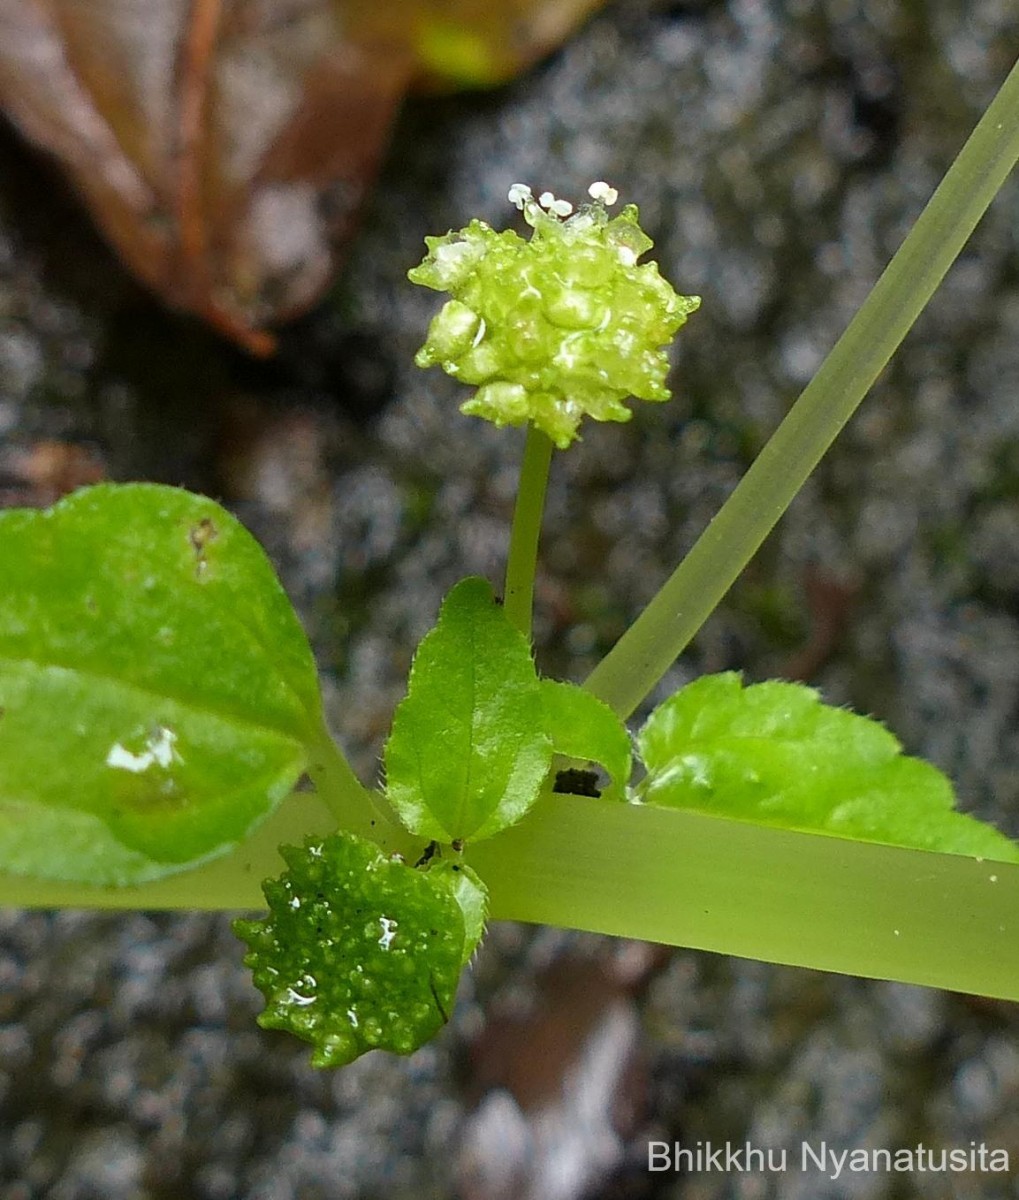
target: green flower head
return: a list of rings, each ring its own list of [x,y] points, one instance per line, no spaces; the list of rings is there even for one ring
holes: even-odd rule
[[[429,251],[420,265],[408,272],[411,281],[452,295],[435,319],[415,360],[421,367],[439,365],[456,379],[479,388],[461,408],[464,413],[483,417],[501,426],[534,423],[561,449],[572,443],[585,413],[597,420],[628,421],[632,414],[623,402],[630,396],[657,402],[671,398],[665,383],[669,366],[665,349],[688,315],[699,307],[700,297],[679,296],[652,263],[638,265],[638,258],[654,244],[639,226],[636,205],[627,205],[612,219],[606,210],[618,200],[616,190],[601,182],[590,185],[591,202],[574,212],[572,205],[546,191],[536,202],[527,186],[515,183],[508,194],[534,232],[529,241],[510,230],[498,232],[477,218],[461,231],[424,239]]]

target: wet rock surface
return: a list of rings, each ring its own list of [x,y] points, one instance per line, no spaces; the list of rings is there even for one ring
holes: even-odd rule
[[[594,429],[554,466],[538,591],[537,651],[544,670],[579,680],[646,601],[724,498],[867,292],[1010,65],[1009,4],[932,0],[893,6],[850,0],[629,1],[610,6],[546,65],[496,94],[416,101],[406,108],[380,189],[329,305],[285,334],[277,362],[253,365],[193,324],[165,314],[129,283],[45,170],[8,137],[0,148],[0,488],[7,503],[43,503],[80,476],[179,482],[224,498],[266,544],[305,620],[323,668],[333,725],[361,771],[371,775],[416,642],[432,623],[441,595],[465,573],[500,576],[521,438],[457,416],[460,388],[410,365],[437,298],[404,282],[424,238],[476,215],[505,224],[507,187],[518,180],[576,198],[602,177],[638,203],[664,274],[705,301],[677,342],[673,403],[640,407],[630,425]],[[304,1048],[253,1025],[258,1003],[225,916],[3,913],[0,923],[0,1196],[5,1200],[450,1196],[766,1197],[1014,1196],[1012,1178],[973,1176],[648,1175],[648,1137],[786,1147],[795,1161],[802,1141],[843,1146],[1001,1145],[1019,1162],[1019,1020],[1014,1006],[677,951],[638,989],[613,995],[603,1055],[630,1053],[635,1012],[644,1030],[632,1070],[588,1076],[620,1089],[614,1149],[590,1148],[594,1173],[541,1174],[533,1122],[510,1090],[494,1094],[500,1161],[471,1175],[466,1134],[495,1082],[476,1065],[487,1013],[557,1011],[549,966],[566,952],[593,961],[610,952],[598,938],[497,926],[463,987],[452,1027],[408,1062],[374,1054],[334,1075],[312,1072]],[[702,671],[738,668],[754,679],[793,670],[838,596],[846,611],[805,671],[830,699],[877,715],[955,778],[964,805],[1019,836],[1019,517],[1019,285],[1015,263],[1019,191],[1007,186],[914,333],[762,553],[660,688],[663,694]],[[585,1030],[572,1029],[574,1063],[583,1059]]]

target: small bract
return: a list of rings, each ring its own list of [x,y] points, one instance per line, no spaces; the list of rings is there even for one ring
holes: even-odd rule
[[[461,408],[464,413],[483,417],[500,426],[533,423],[563,449],[574,440],[582,417],[623,422],[632,418],[625,399],[668,400],[671,394],[665,385],[669,365],[665,348],[701,299],[677,294],[653,263],[637,264],[653,243],[640,227],[636,205],[628,205],[610,219],[607,209],[617,201],[617,191],[602,181],[590,186],[591,201],[574,212],[572,204],[546,191],[535,201],[529,186],[514,183],[508,197],[534,231],[529,241],[510,230],[498,232],[477,218],[462,230],[424,239],[429,251],[420,265],[408,272],[411,281],[452,295],[431,324],[427,339],[414,360],[420,367],[439,365],[456,379],[479,388]]]
[[[250,947],[245,960],[267,1002],[258,1022],[265,1028],[286,1030],[313,1044],[313,1066],[338,1067],[375,1048],[408,1055],[433,1036],[449,1018],[461,969],[474,951],[482,933],[486,912],[484,887],[475,875],[460,864],[436,863],[436,871],[419,870],[383,854],[375,844],[340,831],[324,839],[307,838],[304,847],[280,847],[287,869],[278,880],[267,880],[262,886],[270,911],[264,919],[235,921],[234,930]]]

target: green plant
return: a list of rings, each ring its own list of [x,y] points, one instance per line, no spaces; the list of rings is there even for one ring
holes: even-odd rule
[[[11,511],[0,516],[4,570],[0,644],[0,899],[12,903],[170,906],[253,907],[256,880],[280,872],[275,847],[284,842],[285,873],[264,886],[270,915],[236,925],[267,1006],[261,1021],[311,1040],[317,1065],[337,1065],[372,1047],[409,1051],[447,1020],[459,972],[477,947],[487,916],[546,921],[830,969],[1019,998],[1012,920],[1019,897],[1019,848],[997,832],[954,810],[950,785],[933,767],[909,757],[878,723],[822,704],[809,688],[778,682],[745,687],[734,674],[703,677],[657,707],[635,738],[645,774],[631,787],[631,739],[622,723],[649,693],[764,539],[908,330],[1019,155],[1019,69],[1015,69],[848,331],[692,552],[582,688],[540,677],[529,649],[534,569],[552,446],[568,447],[582,418],[627,420],[626,396],[665,400],[663,347],[699,302],[676,294],[640,256],[650,247],[631,206],[610,219],[614,191],[601,183],[577,215],[554,196],[511,190],[533,231],[531,241],[478,223],[430,242],[414,281],[452,292],[417,359],[479,387],[463,411],[527,429],[502,605],[486,580],[465,579],[452,590],[419,650],[385,750],[385,788],[370,790],[357,779],[325,727],[310,648],[262,552],[239,524],[211,500],[152,485],[101,486],[75,494],[46,512]],[[315,793],[293,790],[306,773]]]

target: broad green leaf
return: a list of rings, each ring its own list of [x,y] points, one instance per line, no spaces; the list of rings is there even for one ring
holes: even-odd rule
[[[528,642],[508,621],[485,579],[467,578],[455,586],[444,601],[436,627],[422,640],[414,659],[406,698],[398,706],[385,752],[387,796],[405,826],[421,836],[445,842],[488,837],[519,820],[533,804],[551,761],[551,746],[545,730],[544,706]]]
[[[606,768],[612,782],[604,794],[608,798],[622,798],[630,775],[632,753],[629,733],[609,706],[581,687],[567,682],[543,679],[541,685],[554,752],[573,758],[595,762]]]
[[[0,514],[0,869],[49,879],[106,884],[140,883],[225,852],[263,819],[290,790],[305,768],[304,744],[321,725],[316,673],[306,638],[264,552],[238,522],[214,502],[178,489],[152,485],[103,485],[76,493],[47,511],[13,510]]]
[[[653,712],[638,736],[638,749],[648,773],[640,788],[640,799],[647,802],[861,840],[1019,862],[1019,847],[993,828],[955,810],[951,784],[936,768],[918,759],[903,756],[894,736],[874,720],[822,704],[814,690],[796,683],[770,682],[744,687],[737,673],[706,676],[682,689]]]
[[[375,1048],[408,1055],[434,1035],[449,1018],[465,953],[464,918],[452,884],[443,876],[385,856],[374,843],[341,832],[320,841],[310,837],[302,848],[288,846],[280,849],[289,870],[262,885],[271,912],[264,920],[234,922],[235,933],[250,946],[245,961],[267,1002],[258,1022],[265,1028],[284,1029],[316,1046],[311,1061],[317,1067],[338,1067]]]

